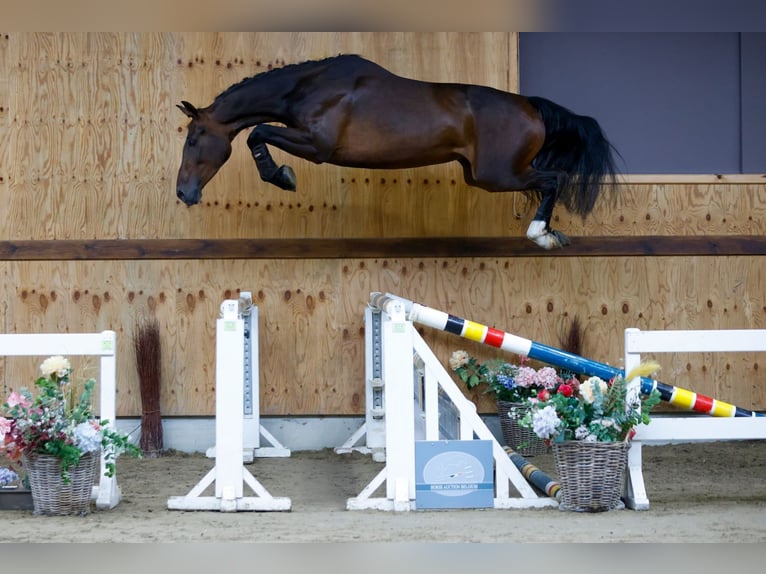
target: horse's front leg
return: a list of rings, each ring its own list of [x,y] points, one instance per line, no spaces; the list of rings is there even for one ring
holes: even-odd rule
[[[544,186],[540,205],[533,219],[528,227],[526,234],[527,238],[533,241],[538,245],[549,250],[563,247],[571,243],[570,239],[562,232],[550,228],[550,223],[557,196],[558,177],[553,176],[556,181],[556,187]]]
[[[256,126],[249,135],[247,140],[247,144],[250,149],[260,175],[262,180],[289,191],[296,191],[297,180],[293,169],[288,165],[277,166],[272,157],[266,145],[262,132],[262,126]]]

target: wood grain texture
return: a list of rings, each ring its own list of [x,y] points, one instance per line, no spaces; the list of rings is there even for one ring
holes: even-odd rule
[[[129,339],[138,317],[158,317],[163,345],[163,411],[168,415],[209,415],[214,412],[215,324],[221,302],[243,290],[251,290],[260,313],[261,390],[262,412],[266,415],[325,415],[362,414],[364,407],[364,336],[363,313],[371,291],[388,291],[454,314],[556,347],[575,314],[584,324],[584,356],[603,362],[621,365],[623,329],[630,326],[646,329],[698,329],[765,328],[766,301],[762,288],[766,268],[763,256],[655,257],[500,258],[397,258],[265,260],[2,261],[3,321],[4,332],[76,332],[114,329],[118,334],[118,414],[139,415],[138,379]],[[658,356],[663,381],[750,408],[763,408],[763,391],[758,371],[764,359],[756,354],[733,354],[725,356]],[[494,351],[448,334],[420,327],[420,331],[445,364],[451,352],[462,347],[486,359]],[[24,368],[2,362],[5,388],[32,381],[35,364]],[[492,412],[494,405],[485,396],[473,395],[483,412]]]
[[[575,237],[572,244],[562,249],[546,252],[525,238],[467,237],[308,239],[195,239],[119,240],[56,240],[0,241],[0,260],[136,260],[159,259],[302,259],[405,257],[541,257],[622,256],[626,257],[669,256],[766,255],[766,237],[751,235],[677,237],[655,236],[623,237]]]
[[[140,415],[138,381],[129,337],[139,316],[158,317],[163,345],[163,413],[172,416],[212,415],[215,408],[215,323],[222,300],[253,290],[261,317],[261,402],[264,415],[357,415],[364,412],[364,310],[371,290],[390,292],[554,346],[575,314],[584,322],[586,356],[617,364],[621,359],[622,329],[763,328],[766,305],[763,293],[766,247],[766,184],[757,178],[626,178],[613,201],[601,201],[585,221],[557,208],[553,224],[575,240],[565,251],[543,253],[523,237],[536,205],[519,193],[492,194],[465,186],[459,166],[451,164],[402,171],[375,171],[312,164],[274,151],[276,161],[294,166],[299,189],[292,194],[261,183],[243,137],[235,139],[231,158],[206,189],[202,205],[186,209],[173,193],[187,119],[174,106],[182,99],[204,106],[229,85],[273,67],[349,52],[361,53],[402,75],[428,80],[476,83],[515,91],[518,87],[516,33],[340,33],[163,33],[0,33],[0,310],[3,332],[70,332],[114,329],[118,334],[118,415]],[[761,381],[759,356],[658,357],[665,381],[750,408],[766,409],[766,386]],[[33,381],[38,361],[0,359],[0,377],[5,391]],[[455,348],[466,348],[485,358],[491,351],[447,334],[420,329],[444,361]],[[473,395],[482,412],[494,412],[494,404],[485,396]]]

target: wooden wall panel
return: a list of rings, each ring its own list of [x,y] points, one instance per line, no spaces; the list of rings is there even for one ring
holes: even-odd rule
[[[535,207],[521,194],[492,194],[467,187],[456,164],[397,171],[375,171],[316,165],[275,152],[276,160],[294,165],[300,185],[294,194],[261,183],[242,136],[235,141],[233,156],[205,191],[204,204],[187,209],[174,198],[175,177],[185,135],[186,118],[174,106],[182,99],[204,106],[229,85],[269,68],[346,52],[361,53],[400,74],[429,80],[477,83],[517,90],[516,34],[507,33],[53,33],[0,35],[0,236],[2,240],[248,238],[330,238],[522,236]],[[603,362],[620,363],[623,328],[763,328],[765,316],[763,257],[563,257],[541,252],[540,257],[442,259],[430,258],[59,261],[0,261],[3,332],[91,331],[110,328],[117,331],[119,360],[118,411],[121,416],[141,413],[130,337],[140,317],[158,317],[164,350],[162,411],[168,415],[211,415],[214,411],[214,323],[222,300],[252,289],[261,315],[262,410],[265,415],[360,415],[364,409],[364,309],[371,291],[388,291],[555,346],[574,314],[585,324],[585,354]],[[585,222],[557,208],[554,225],[572,236],[688,236],[764,235],[766,188],[765,184],[646,184],[623,185],[614,205],[603,201]],[[660,357],[663,380],[751,408],[766,409],[766,386],[759,379],[759,356]],[[0,360],[4,390],[33,381],[37,361]],[[465,348],[486,358],[492,352],[447,334],[421,330],[444,361],[455,348]],[[482,411],[494,412],[486,397],[474,396]]]
[[[1,308],[4,332],[76,332],[114,329],[118,334],[118,411],[121,416],[141,413],[131,338],[137,319],[154,316],[160,321],[163,349],[163,412],[169,415],[205,415],[214,413],[215,323],[222,300],[251,289],[260,314],[261,398],[263,415],[319,415],[362,414],[364,407],[364,310],[371,291],[386,291],[556,347],[575,314],[584,324],[584,355],[598,361],[621,365],[623,329],[630,326],[648,329],[679,329],[766,328],[766,298],[762,289],[766,268],[762,257],[725,257],[583,258],[545,257],[512,259],[385,259],[176,261],[4,262],[2,287],[6,297]],[[662,367],[661,380],[749,408],[763,408],[764,392],[759,370],[765,359],[755,354],[656,356]],[[462,347],[486,359],[497,352],[439,331],[419,329],[445,363],[452,351]],[[1,362],[4,388],[33,381],[35,363]],[[485,397],[474,396],[482,410],[492,412],[494,405]]]
[[[476,192],[464,186],[457,164],[393,173],[320,166],[274,151],[276,161],[292,163],[299,180],[299,191],[293,195],[261,182],[242,135],[235,140],[233,156],[205,190],[205,203],[189,210],[175,199],[174,186],[188,119],[174,107],[183,98],[203,107],[228,86],[272,67],[348,52],[359,52],[403,75],[426,79],[481,83],[505,89],[516,87],[516,35],[505,33],[163,33],[157,34],[63,33],[9,35],[3,81],[15,87],[8,96],[8,175],[11,185],[8,211],[14,216],[0,224],[0,236],[14,239],[39,238],[326,237],[431,234],[433,229],[449,235],[450,219],[459,222],[458,235],[466,226],[454,211]],[[32,222],[25,215],[32,212],[38,215]]]

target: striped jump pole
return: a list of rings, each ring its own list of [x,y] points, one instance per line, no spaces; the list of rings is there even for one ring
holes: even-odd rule
[[[507,446],[503,447],[511,460],[527,481],[549,497],[558,500],[561,498],[561,488],[560,483],[554,480],[543,471]]]
[[[605,380],[626,375],[622,369],[592,360],[466,319],[416,303],[388,293],[371,293],[370,304],[372,308],[384,311],[389,303],[395,301],[404,303],[408,319],[412,322],[454,334],[470,340],[546,363],[558,368],[565,369],[588,376],[597,376]],[[678,408],[718,417],[753,417],[764,416],[759,413],[642,376],[640,384],[641,394],[650,394],[655,388],[660,394],[661,399]]]

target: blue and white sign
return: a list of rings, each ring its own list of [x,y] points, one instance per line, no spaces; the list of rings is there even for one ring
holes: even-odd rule
[[[444,440],[442,441],[415,441],[416,494],[416,508],[421,509],[474,508],[492,508],[494,504],[494,469],[492,453],[492,442],[488,440]]]

